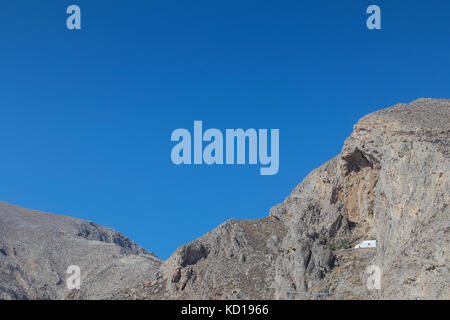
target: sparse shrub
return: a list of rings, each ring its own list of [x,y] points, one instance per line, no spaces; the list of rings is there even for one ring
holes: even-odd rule
[[[342,240],[341,240],[339,248],[342,249],[349,249],[350,247],[348,241],[349,240],[344,239]]]

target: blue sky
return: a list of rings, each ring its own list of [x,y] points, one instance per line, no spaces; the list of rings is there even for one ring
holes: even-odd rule
[[[198,237],[229,218],[248,219],[266,216],[270,208],[283,200],[309,172],[338,153],[356,121],[367,113],[401,102],[408,102],[420,97],[450,98],[450,1],[440,1],[354,1],[202,1],[109,1],[91,0],[55,1],[16,1],[2,2],[0,13],[0,200],[35,209],[83,218],[117,229],[162,258],[166,258],[177,247]],[[192,130],[194,120],[202,120],[204,128],[280,128],[280,171],[274,176],[259,176],[259,166],[175,166],[171,161],[171,132],[178,127]],[[80,5],[82,12],[82,31],[69,31],[66,27],[66,7],[71,4]],[[382,12],[382,30],[369,31],[366,27],[366,8],[372,4],[380,5]]]

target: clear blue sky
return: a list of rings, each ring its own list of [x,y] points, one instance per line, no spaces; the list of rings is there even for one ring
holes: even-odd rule
[[[65,1],[15,1],[2,1],[0,8],[0,200],[26,207],[83,218],[117,229],[162,258],[166,258],[177,247],[198,237],[229,218],[244,219],[266,216],[271,207],[282,201],[309,172],[338,153],[356,121],[367,113],[401,102],[408,102],[420,97],[450,98],[450,0],[405,1],[401,0],[377,1],[245,1],[241,0],[151,1],[134,0],[120,1],[81,0]],[[192,128],[193,120],[202,120],[205,128],[280,128],[280,172],[274,176],[259,176],[259,166],[175,166],[170,159],[172,131],[177,128]],[[82,12],[82,31],[69,31],[66,27],[66,7],[71,4],[80,5]],[[369,31],[366,27],[366,8],[372,4],[380,5],[382,12],[382,31]]]

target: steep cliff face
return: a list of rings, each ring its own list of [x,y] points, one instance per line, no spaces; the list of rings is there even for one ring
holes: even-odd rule
[[[382,293],[384,297],[417,298],[449,298],[450,276],[448,264],[450,237],[449,233],[450,221],[450,211],[448,207],[450,190],[449,182],[450,110],[450,100],[421,99],[409,104],[401,104],[389,109],[379,111],[365,117],[358,122],[353,133],[344,146],[343,153],[347,154],[357,148],[370,162],[377,181],[373,191],[374,197],[367,197],[367,204],[373,211],[373,220],[370,224],[374,230],[379,244],[375,261],[380,267],[383,273],[382,282]],[[367,184],[371,186],[370,177],[365,179]]]
[[[340,154],[312,172],[293,191],[285,201],[270,210],[270,217],[244,223],[268,230],[255,236],[255,229],[242,227],[240,221],[230,221],[201,238],[180,248],[164,265],[164,277],[169,285],[165,297],[228,298],[227,290],[242,293],[237,298],[258,298],[301,299],[313,296],[307,293],[331,291],[334,298],[369,298],[430,299],[449,298],[450,276],[448,264],[449,253],[449,192],[450,100],[421,99],[408,104],[402,104],[370,114],[357,123],[352,134],[346,141]],[[369,290],[366,283],[368,275],[365,271],[369,265],[377,265],[381,271],[381,290]],[[376,249],[345,249],[361,241],[375,239],[379,242]],[[221,288],[216,295],[210,295],[212,288]],[[209,254],[196,254],[201,246]],[[185,260],[193,261],[186,266]],[[225,233],[230,228],[234,231]]]
[[[400,104],[368,115],[357,123],[352,134],[345,142],[341,153],[309,174],[283,202],[271,209],[268,217],[255,220],[229,220],[202,237],[177,249],[169,259],[163,263],[115,231],[76,219],[61,217],[58,223],[35,219],[45,219],[46,215],[28,212],[21,221],[13,210],[0,205],[0,298],[89,298],[104,297],[112,299],[271,299],[314,299],[328,292],[333,299],[450,299],[449,239],[450,219],[449,203],[450,141],[450,100],[421,99],[408,104]],[[86,287],[70,295],[60,288],[64,267],[73,260],[72,250],[82,265],[90,271]],[[381,272],[381,290],[369,290],[367,283],[369,275],[366,271],[368,266],[377,266]],[[377,239],[377,249],[351,249],[358,241]],[[51,225],[50,229],[40,229],[39,225]],[[45,277],[36,275],[44,270]]]
[[[314,276],[314,272],[303,272],[304,260],[309,254],[281,256],[279,260],[282,267],[278,293],[282,296],[288,286],[304,289],[333,284],[336,297],[389,298],[424,298],[428,299],[449,298],[450,276],[448,264],[450,239],[449,234],[450,212],[448,207],[450,188],[449,184],[450,100],[421,99],[408,104],[402,104],[370,114],[359,121],[350,137],[346,140],[341,155],[311,173],[282,204],[273,209],[271,214],[284,217],[285,224],[291,226],[283,244],[287,247],[295,247],[296,237],[321,227],[325,236],[318,243],[346,241],[352,244],[357,240],[377,238],[378,244],[376,251],[367,261],[367,265],[378,265],[382,273],[381,291],[371,292],[364,290],[364,268],[355,271],[353,282],[355,293],[338,284],[341,273],[335,270],[323,281],[324,275]],[[329,221],[317,220],[311,221],[317,212],[324,213],[328,218],[335,217]],[[315,207],[305,208],[305,203],[316,203]]]

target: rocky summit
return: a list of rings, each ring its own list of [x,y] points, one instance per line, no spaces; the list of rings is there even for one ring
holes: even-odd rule
[[[450,167],[450,100],[420,99],[407,104],[402,103],[364,116],[354,127],[354,131],[345,142],[341,153],[310,173],[283,202],[271,209],[268,216],[255,220],[229,220],[200,238],[178,248],[166,261],[162,261],[118,232],[87,221],[25,209],[0,202],[0,299],[450,299],[449,245],[450,241],[449,177]],[[81,288],[70,290],[66,287],[66,266],[77,264],[83,270]],[[370,265],[380,269],[380,288],[368,286],[373,274],[367,271]],[[353,248],[363,240],[376,240],[376,248]]]

